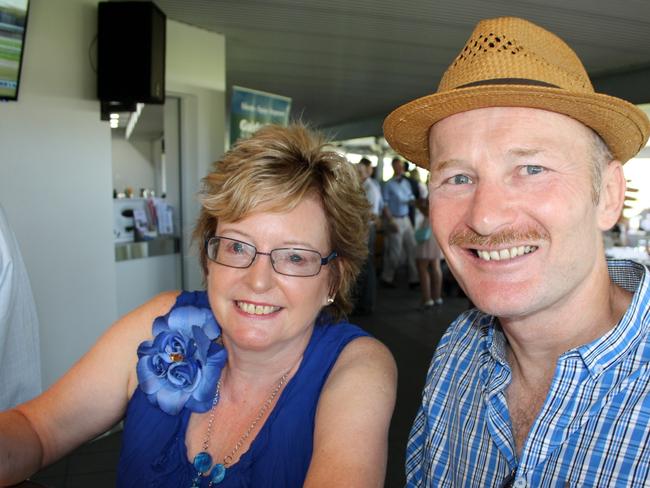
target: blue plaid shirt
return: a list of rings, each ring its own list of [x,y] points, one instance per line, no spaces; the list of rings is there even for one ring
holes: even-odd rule
[[[513,487],[650,487],[650,277],[647,268],[629,261],[608,261],[609,271],[613,281],[634,294],[631,304],[617,326],[597,340],[564,353],[558,360],[556,371],[548,396],[526,439],[521,458],[517,458],[505,393],[512,374],[506,360],[506,340],[495,319],[474,309],[465,313],[454,321],[441,339],[429,369],[422,403],[412,428],[407,448],[406,471],[408,487],[498,487],[510,476]]]

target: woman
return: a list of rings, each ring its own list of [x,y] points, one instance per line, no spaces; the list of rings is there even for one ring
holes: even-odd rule
[[[427,186],[418,180],[421,198],[417,202],[417,210],[416,220],[417,222],[416,241],[419,235],[424,235],[423,240],[419,241],[416,248],[416,263],[420,280],[421,302],[421,309],[426,310],[443,304],[442,293],[442,286],[443,278],[441,266],[442,252],[435,238],[431,233],[429,221],[428,192]],[[416,170],[416,177],[419,178],[419,174]]]
[[[208,292],[164,293],[119,320],[59,382],[43,395],[0,416],[0,482],[16,482],[112,426],[126,415],[118,475],[118,487],[273,486],[382,486],[386,464],[388,427],[395,400],[396,372],[393,359],[385,347],[355,326],[339,322],[351,308],[350,291],[366,253],[366,201],[350,165],[338,154],[326,151],[321,138],[300,126],[285,128],[270,126],[234,146],[204,180],[201,215],[195,230]]]

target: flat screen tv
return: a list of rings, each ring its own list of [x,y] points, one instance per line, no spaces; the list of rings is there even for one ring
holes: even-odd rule
[[[0,0],[0,100],[17,100],[24,47],[25,36],[28,14],[29,0]]]

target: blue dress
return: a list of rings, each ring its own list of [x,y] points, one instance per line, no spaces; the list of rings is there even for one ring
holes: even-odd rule
[[[267,487],[287,488],[302,487],[312,457],[315,415],[320,393],[331,369],[343,348],[352,340],[368,334],[356,326],[345,323],[341,324],[320,324],[315,326],[298,371],[286,386],[269,416],[249,448],[236,463],[227,469],[226,478],[216,488],[248,487],[252,488]],[[141,389],[137,387],[128,405],[124,425],[123,440],[117,472],[117,488],[137,487],[176,488],[189,488],[196,473],[189,459],[185,444],[186,431],[191,412],[186,407],[176,416],[167,414],[149,402]],[[182,292],[174,306],[189,305],[210,308],[205,292]],[[207,477],[201,486],[208,487]]]

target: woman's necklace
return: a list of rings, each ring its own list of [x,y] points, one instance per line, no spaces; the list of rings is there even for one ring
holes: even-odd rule
[[[209,472],[209,487],[222,481],[226,474],[226,469],[232,462],[236,453],[238,452],[259,422],[264,416],[288,378],[291,368],[281,376],[276,386],[268,398],[264,402],[257,415],[246,431],[240,438],[230,453],[224,457],[222,463],[216,463],[212,467],[212,458],[208,451],[215,414],[215,408],[219,400],[221,387],[221,378],[218,380],[215,395],[211,408],[207,431],[202,446],[202,451],[197,454],[193,461],[194,468],[198,471],[192,482],[191,488],[199,488],[202,477]]]

